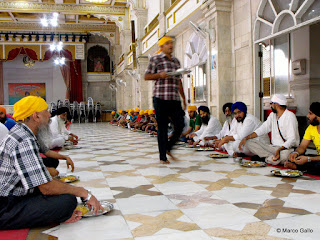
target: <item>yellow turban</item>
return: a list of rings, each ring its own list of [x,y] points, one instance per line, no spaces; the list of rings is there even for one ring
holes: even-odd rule
[[[140,112],[140,109],[139,108],[135,108],[134,112]]]
[[[188,111],[197,111],[197,107],[195,106],[188,106]]]
[[[149,110],[148,113],[148,115],[150,115],[154,114],[154,111],[153,110]]]
[[[169,41],[173,41],[173,38],[166,36],[162,37],[158,42],[158,45],[161,46],[167,42]],[[160,49],[154,54],[159,54],[161,51],[161,49]]]
[[[24,121],[27,117],[31,116],[34,112],[40,112],[47,109],[49,107],[48,106],[44,99],[40,97],[36,96],[28,96],[23,98],[14,104],[14,113],[13,117],[17,120],[15,121]]]
[[[111,114],[114,115],[115,113],[115,111],[112,111]]]
[[[158,42],[158,45],[161,46],[167,42],[169,41],[173,41],[173,38],[166,36],[162,37]]]
[[[150,110],[146,110],[145,109],[144,114],[148,114],[148,111]]]
[[[139,115],[143,115],[144,113],[144,111],[142,109],[139,113]]]
[[[121,110],[119,110],[119,112],[121,115],[123,111]]]

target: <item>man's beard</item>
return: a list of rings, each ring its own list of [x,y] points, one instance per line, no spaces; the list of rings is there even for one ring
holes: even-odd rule
[[[65,126],[65,120],[59,117],[58,116],[58,121],[59,131],[61,134],[64,130]]]
[[[36,136],[37,139],[41,146],[42,144],[44,145],[49,148],[49,147],[51,144],[52,138],[52,134],[49,126],[49,122],[48,124],[43,124],[39,127],[38,132]]]
[[[239,117],[236,118],[237,122],[239,122],[239,123],[244,121],[245,117],[246,119],[246,113],[245,116],[243,118]]]
[[[226,116],[226,120],[227,120],[230,125],[231,123],[233,119],[234,118],[230,115],[231,116]]]
[[[275,109],[271,107],[272,112],[277,114],[277,109]]]
[[[4,124],[6,122],[6,118],[0,118],[0,122]]]
[[[202,123],[205,125],[209,125],[208,124],[210,117],[208,114],[207,116],[200,118],[202,119]]]
[[[315,118],[314,118],[311,122],[309,118],[309,123],[313,126],[318,126],[320,124],[318,120]]]

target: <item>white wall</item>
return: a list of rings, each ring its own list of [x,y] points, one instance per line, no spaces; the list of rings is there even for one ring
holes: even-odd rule
[[[160,0],[148,0],[146,3],[146,7],[148,10],[147,24],[148,23],[150,23],[160,11]]]
[[[48,104],[52,101],[56,102],[59,99],[65,99],[66,87],[59,67],[54,65],[53,60],[50,60],[42,62],[36,61],[35,65],[31,68],[28,68],[24,65],[22,60],[23,56],[19,55],[15,60],[6,62],[3,63],[3,72],[4,104],[7,105],[9,104],[8,91],[8,83],[45,83],[46,91],[46,100]]]

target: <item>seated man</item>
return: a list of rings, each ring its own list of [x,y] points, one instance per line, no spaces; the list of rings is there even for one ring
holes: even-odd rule
[[[204,139],[205,137],[217,135],[221,130],[222,128],[220,121],[215,117],[210,115],[210,111],[208,107],[206,106],[200,106],[198,109],[199,113],[201,117],[202,124],[200,128],[197,132],[191,133],[190,136],[194,141],[193,145],[195,146],[200,143],[202,144],[200,145],[205,145],[205,141]]]
[[[220,148],[223,146],[230,156],[237,157],[243,155],[241,154],[252,156],[253,154],[247,148],[239,149],[239,144],[242,139],[246,136],[251,133],[261,125],[261,121],[252,115],[247,112],[247,105],[242,102],[237,102],[232,105],[231,109],[235,117],[236,121],[232,123],[232,127],[228,135],[222,138],[217,147]],[[260,140],[265,142],[268,141],[267,137],[265,134]]]
[[[111,118],[110,123],[114,123],[117,119],[119,115],[119,114],[114,111],[112,111],[111,114],[112,120]]]
[[[49,125],[48,126],[41,128],[38,132],[36,136],[37,139],[39,144],[39,149],[40,153],[44,154],[45,158],[42,159],[44,164],[47,168],[51,176],[56,176],[60,173],[55,169],[58,167],[59,163],[59,159],[63,159],[66,160],[67,166],[68,169],[70,165],[72,173],[74,170],[74,164],[70,157],[60,154],[57,152],[50,150],[49,146],[51,142],[51,133]]]
[[[66,141],[68,140],[72,142],[72,144],[76,145],[78,143],[77,138],[78,140],[78,136],[75,135],[68,131],[65,126],[65,122],[67,119],[68,108],[64,107],[61,108],[60,108],[54,113],[57,115],[51,118],[50,128],[52,135],[52,139],[50,144],[49,147],[51,149],[58,147],[63,147]]]
[[[9,131],[5,125],[1,123],[0,124],[0,144],[2,140],[8,135]]]
[[[53,223],[74,222],[81,218],[74,211],[77,205],[77,201],[76,197],[81,197],[89,206],[94,208],[95,213],[103,209],[98,200],[87,190],[81,187],[76,187],[52,178],[43,163],[39,151],[36,135],[40,129],[47,126],[50,120],[50,115],[47,104],[42,98],[34,96],[28,96],[17,102],[14,106],[14,116],[17,121],[24,121],[24,123],[17,123],[11,130],[8,135],[0,145],[0,153],[1,157],[0,166],[0,202],[1,206],[0,215],[0,229],[3,230],[40,227],[49,225]]]
[[[140,122],[135,125],[135,129],[138,130],[142,130],[142,127],[148,123],[149,123],[150,120],[148,116],[148,110],[143,111],[142,109],[142,114]]]
[[[127,119],[128,113],[124,110],[123,109],[121,115],[123,116],[118,122],[118,126],[120,126],[125,127],[127,123]]]
[[[297,169],[302,171],[306,171],[311,174],[320,175],[320,116],[320,102],[315,102],[311,104],[309,112],[307,117],[310,124],[306,130],[302,141],[297,149],[289,155],[289,160],[285,162],[284,167],[292,169]],[[303,155],[311,141],[313,142],[316,147],[317,151],[317,156],[307,156]]]
[[[201,126],[201,117],[198,113],[197,115],[197,107],[195,106],[188,106],[189,123],[186,125],[189,126],[188,129],[181,134],[181,140],[187,142],[185,141],[189,140],[189,134],[190,134],[199,130]]]
[[[130,126],[130,128],[134,126],[137,121],[137,119],[139,115],[139,110],[137,107],[136,109],[132,111],[132,115],[133,114],[131,118],[130,117],[130,121],[128,127]]]
[[[149,110],[148,115],[149,113],[150,120],[146,127],[145,132],[148,132],[153,134],[154,133],[157,131],[157,122],[155,118],[155,114],[154,110]]]
[[[8,129],[10,132],[10,130],[14,125],[15,127],[16,122],[10,118],[8,117],[7,116],[6,109],[4,107],[0,106],[0,122],[4,124]]]
[[[275,94],[271,99],[270,103],[272,111],[265,122],[261,126],[248,136],[244,137],[239,146],[240,150],[244,145],[253,153],[258,156],[252,157],[252,160],[264,161],[270,164],[274,165],[283,164],[287,160],[289,155],[293,150],[293,149],[299,145],[299,141],[298,123],[295,114],[286,109],[286,104],[287,104],[285,96],[279,94]],[[255,140],[246,141],[269,133],[271,131],[271,146],[269,142],[267,144],[260,141]]]
[[[231,129],[231,127],[234,121],[236,121],[236,120],[233,116],[231,108],[232,107],[232,103],[226,103],[225,105],[224,103],[222,110],[226,117],[226,120],[223,125],[222,129],[217,135],[213,136],[205,137],[204,141],[209,141],[209,143],[211,146],[218,147],[220,140],[224,137],[228,135]]]

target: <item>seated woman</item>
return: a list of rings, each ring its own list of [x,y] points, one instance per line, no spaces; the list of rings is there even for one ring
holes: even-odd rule
[[[306,129],[305,134],[301,143],[297,149],[289,155],[289,159],[284,164],[285,168],[296,169],[303,171],[306,171],[311,174],[320,175],[320,102],[315,102],[311,104],[309,112],[307,116],[310,124],[308,128]],[[317,151],[317,155],[303,155],[311,141],[313,142],[316,147]]]

